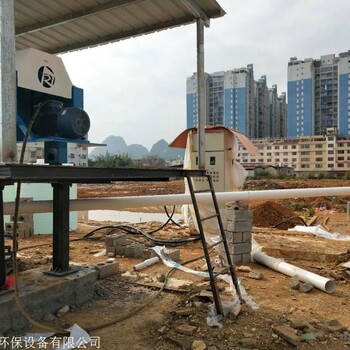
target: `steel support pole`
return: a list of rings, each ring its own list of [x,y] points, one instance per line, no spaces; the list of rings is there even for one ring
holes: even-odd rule
[[[0,162],[9,163],[16,162],[17,156],[16,133],[16,81],[15,58],[15,31],[14,8],[14,0],[0,0],[0,80],[0,139]]]
[[[205,137],[206,115],[206,98],[204,68],[204,20],[198,17],[197,22],[197,77],[198,109],[198,169],[205,169]]]
[[[52,184],[53,188],[53,261],[52,272],[49,274],[62,275],[70,273],[69,260],[69,189],[70,185],[68,184],[54,183],[56,184]]]
[[[1,185],[0,190],[0,288],[5,285],[6,277],[6,272],[5,253],[4,230],[3,207],[3,188]]]

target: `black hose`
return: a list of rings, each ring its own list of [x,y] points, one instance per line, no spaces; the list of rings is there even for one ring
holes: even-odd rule
[[[307,224],[303,218],[299,216],[294,216],[287,218],[280,222],[270,227],[275,228],[282,224],[291,220],[292,219],[293,219],[297,218],[301,220],[306,227],[307,225]]]
[[[173,210],[170,216],[169,214],[166,206],[164,206],[164,209],[167,216],[172,223],[179,227],[182,226],[176,222],[171,218],[173,217],[175,210],[175,206],[173,206]]]
[[[151,241],[156,245],[163,245],[176,246],[185,244],[199,240],[201,238],[198,236],[187,239],[169,240],[165,240],[157,239],[153,237],[147,232],[145,232],[135,227],[121,224],[122,225],[110,225],[102,226],[91,231],[83,236],[82,239],[87,239],[94,235],[94,233],[100,230],[107,229],[119,229],[128,233],[135,234],[141,234]]]
[[[200,239],[200,237],[196,236],[192,238],[187,239],[171,240],[166,240],[156,239],[150,235],[159,231],[169,224],[170,221],[179,227],[181,226],[172,220],[175,211],[175,207],[174,205],[170,216],[166,206],[164,206],[164,209],[168,218],[166,222],[159,227],[151,231],[145,232],[135,227],[121,224],[117,225],[108,225],[99,227],[91,231],[83,236],[82,239],[87,239],[91,237],[96,232],[103,229],[119,229],[128,233],[135,234],[141,234],[151,241],[156,245],[165,245],[176,246],[186,244]]]

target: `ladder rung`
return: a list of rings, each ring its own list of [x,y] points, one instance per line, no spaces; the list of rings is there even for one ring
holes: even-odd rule
[[[224,242],[222,241],[224,240],[219,240],[219,241],[214,243],[211,245],[207,246],[207,249],[210,249]]]
[[[230,271],[230,267],[228,266],[225,267],[221,270],[217,272],[214,273],[214,276],[215,278],[221,274],[226,273]]]
[[[213,218],[218,217],[218,214],[213,214],[215,215],[211,215],[207,217],[202,218],[201,221],[203,221],[208,220]]]
[[[201,190],[195,190],[194,193],[206,193],[211,192],[211,189],[205,189]]]

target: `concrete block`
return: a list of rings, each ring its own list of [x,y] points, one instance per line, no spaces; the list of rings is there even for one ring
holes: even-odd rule
[[[241,232],[237,232],[225,231],[226,239],[229,244],[242,243],[243,243],[243,233]]]
[[[241,254],[250,253],[252,248],[252,244],[250,242],[246,243],[243,243],[231,245],[233,246],[233,253],[236,254]]]
[[[249,207],[247,203],[246,202],[238,201],[233,201],[235,202],[226,203],[226,207],[225,205],[226,210],[230,211],[245,210],[245,211],[249,209]]]
[[[17,230],[16,230],[18,239],[19,238],[24,238],[33,236],[34,232],[33,225],[33,223],[21,222],[17,222]],[[5,231],[8,232],[13,233],[14,229],[14,223],[10,222],[12,223],[6,223],[5,226]]]
[[[166,255],[172,260],[176,262],[179,262],[180,260],[180,250],[176,249],[174,250],[168,250],[168,253]]]
[[[251,262],[251,257],[250,253],[247,253],[243,254],[231,254],[231,261],[236,265],[243,265]]]
[[[19,213],[17,222],[20,222],[33,223],[33,214],[20,214]],[[14,223],[14,216],[12,215],[10,219],[12,223],[13,221]]]
[[[131,257],[131,258],[135,257],[135,245],[129,245],[124,247],[124,256],[127,257]]]
[[[106,245],[106,251],[107,255],[111,253],[112,254],[115,256],[116,254],[116,247],[114,246]]]
[[[115,262],[111,262],[99,263],[95,266],[97,270],[99,273],[98,278],[101,279],[114,275],[119,274],[121,273],[118,262],[114,261]]]
[[[126,234],[114,234],[110,235],[105,236],[105,240],[106,246],[126,246],[128,243]]]
[[[143,251],[145,250],[145,246],[144,244],[140,244],[136,243],[134,249],[134,257],[137,258],[142,258],[143,256]]]
[[[114,247],[115,249],[115,255],[118,256],[125,256],[125,246],[118,246]]]
[[[179,262],[180,260],[180,250],[178,249],[171,249],[173,250],[168,250],[168,252],[166,255],[172,260],[176,262]],[[148,259],[158,256],[153,249],[145,249],[143,253],[143,257],[144,259]]]
[[[246,210],[242,211],[238,211],[234,210],[226,213],[227,222],[228,221],[252,221],[253,219],[253,215],[252,211]]]
[[[242,242],[244,243],[251,242],[252,240],[252,232],[243,232],[242,235]]]
[[[252,238],[252,233],[250,232],[239,232],[225,231],[226,238],[228,243],[234,243],[232,244],[239,243],[244,243],[251,242]]]
[[[234,265],[239,265],[243,264],[242,259],[242,254],[231,254],[231,260]]]
[[[248,220],[246,221],[227,221],[226,228],[227,231],[234,232],[248,232],[252,231],[252,221]]]

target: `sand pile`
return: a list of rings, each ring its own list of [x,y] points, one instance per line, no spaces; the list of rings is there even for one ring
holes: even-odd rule
[[[296,214],[281,204],[272,201],[268,201],[263,203],[257,204],[251,204],[250,209],[253,213],[253,226],[260,227],[273,227],[280,223],[282,224],[279,225],[275,227],[281,230],[291,228],[297,225],[301,225],[303,224],[302,220],[298,219]],[[291,219],[282,223],[285,219],[289,219],[290,217]]]

